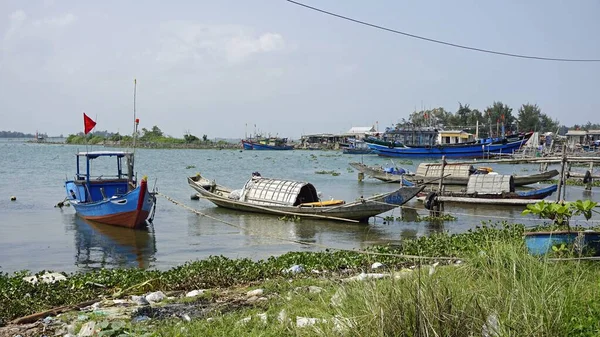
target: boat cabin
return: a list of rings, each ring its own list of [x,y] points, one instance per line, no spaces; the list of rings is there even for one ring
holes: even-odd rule
[[[482,175],[471,175],[468,182],[467,189],[467,194],[476,194],[499,195],[505,193],[515,192],[514,179],[513,175],[487,174]]]
[[[135,188],[136,184],[133,169],[133,153],[120,151],[95,151],[93,152],[80,152],[76,154],[76,173],[74,181],[67,181],[65,186],[67,190],[67,194],[71,200],[77,200],[80,202],[92,202],[109,199],[114,196],[122,195]],[[111,158],[116,161],[116,171],[106,174],[110,160],[99,160],[99,158]],[[101,170],[102,174],[96,172]]]
[[[476,140],[473,134],[466,132],[462,130],[443,130],[439,132],[437,138],[437,144],[458,144],[472,142]]]
[[[298,206],[302,204],[318,202],[320,201],[315,188],[312,184],[305,182],[265,178],[253,178],[246,183],[241,193],[239,200],[258,205],[265,206]]]

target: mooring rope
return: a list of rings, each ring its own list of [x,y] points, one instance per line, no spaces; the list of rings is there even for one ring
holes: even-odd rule
[[[332,247],[316,243],[307,242],[291,239],[283,238],[278,236],[266,234],[256,234],[247,228],[232,223],[201,212],[164,194],[158,192],[156,193],[169,201],[190,211],[198,215],[203,216],[249,233],[250,235],[259,236],[275,239],[283,241],[308,246],[317,247],[323,249],[341,251],[350,252],[368,255],[395,257],[409,259],[430,260],[446,260],[450,261],[459,260],[464,260],[464,258],[454,257],[435,257],[401,254],[386,253],[372,252],[359,249],[357,250]]]

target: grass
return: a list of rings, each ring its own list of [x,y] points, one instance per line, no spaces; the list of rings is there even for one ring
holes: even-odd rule
[[[495,331],[497,336],[597,336],[600,332],[600,318],[599,289],[600,269],[594,264],[579,262],[552,263],[527,255],[523,246],[496,242],[483,254],[472,254],[468,263],[455,266],[438,266],[431,275],[429,268],[408,272],[406,277],[366,281],[344,282],[328,280],[273,281],[265,286],[268,292],[280,294],[264,305],[227,314],[213,316],[211,321],[201,319],[185,324],[173,321],[158,327],[157,333],[162,336],[178,336],[185,327],[185,334],[209,336],[237,335],[252,336],[425,336],[481,336],[484,331]],[[296,327],[296,316],[323,319],[321,323],[308,327]],[[317,285],[324,290],[314,295],[302,289],[311,284]],[[282,309],[290,320],[281,323],[277,318]],[[262,323],[256,314],[267,313],[267,323]],[[245,317],[252,317],[248,324],[239,323]],[[333,296],[341,300],[332,302]]]
[[[56,284],[31,286],[20,279],[27,273],[0,276],[0,316],[5,320],[51,307],[98,297],[142,293],[152,290],[188,290],[200,288],[216,289],[229,287],[240,294],[257,287],[263,288],[268,301],[211,312],[190,322],[179,319],[150,321],[151,330],[143,325],[129,324],[119,330],[133,334],[150,332],[160,336],[200,335],[205,336],[316,336],[481,336],[484,330],[495,330],[499,336],[595,336],[600,334],[600,267],[592,262],[553,262],[527,254],[522,238],[525,228],[520,225],[501,224],[496,226],[483,226],[461,234],[438,233],[412,240],[405,240],[400,247],[384,246],[371,248],[373,252],[434,256],[455,256],[464,259],[465,263],[410,269],[402,269],[416,264],[415,260],[389,256],[377,256],[346,252],[290,253],[260,261],[219,257],[193,262],[164,272],[133,269],[104,270],[69,275],[68,280]],[[392,274],[404,270],[399,276],[375,280],[343,282],[342,278],[369,270],[372,262],[380,262],[387,266],[377,272]],[[322,319],[321,323],[308,327],[296,327],[297,316]],[[295,264],[304,265],[305,273],[291,275],[281,271]],[[315,294],[308,290],[308,286],[318,286],[323,290]],[[208,301],[219,301],[218,294],[211,291]],[[104,284],[106,288],[92,286],[87,281]],[[278,317],[283,311],[288,318],[281,323]],[[267,314],[266,325],[256,314]],[[252,317],[247,323],[240,323],[246,317]],[[313,269],[320,270],[319,274],[311,273]]]

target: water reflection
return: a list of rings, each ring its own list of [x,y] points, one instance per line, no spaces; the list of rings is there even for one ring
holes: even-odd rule
[[[91,221],[85,220],[75,215],[70,215],[71,220],[66,228],[75,231],[75,265],[80,268],[85,270],[112,267],[130,267],[147,268],[152,267],[155,261],[156,247],[155,237],[151,226],[147,228],[138,230],[106,225]]]

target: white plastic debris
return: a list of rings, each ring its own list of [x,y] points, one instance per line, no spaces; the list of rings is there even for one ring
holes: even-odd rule
[[[95,321],[91,321],[86,323],[81,327],[81,328],[77,336],[80,337],[89,337],[95,335],[96,330],[95,327],[96,323]]]
[[[189,292],[184,296],[188,297],[194,297],[199,296],[204,294],[205,290],[201,289],[202,290],[193,290]]]
[[[376,262],[372,264],[371,269],[378,269],[386,266],[384,264],[379,262]]]
[[[46,273],[42,275],[38,278],[39,277],[35,276],[24,277],[23,280],[32,284],[37,284],[38,282],[47,283],[53,283],[66,280],[67,279],[63,274],[46,272]]]
[[[148,305],[149,303],[147,299],[143,296],[139,296],[133,295],[132,297],[131,295],[131,300],[137,305],[141,306]]]
[[[312,326],[319,323],[324,323],[328,322],[324,319],[316,318],[303,317],[297,316],[296,319],[296,326],[300,328],[305,327]]]
[[[251,297],[258,296],[256,297],[263,295],[264,291],[264,290],[259,288],[259,289],[252,290],[247,292],[246,295],[247,297]]]
[[[145,298],[148,302],[153,302],[155,303],[163,301],[167,296],[161,291],[155,291],[157,292],[153,292],[146,295]]]
[[[286,274],[287,273],[290,273],[295,274],[304,272],[304,267],[301,265],[294,265],[287,269],[285,269]]]
[[[260,320],[262,323],[266,324],[267,322],[267,313],[259,313],[261,314],[256,314],[256,315]]]
[[[342,302],[344,301],[347,296],[347,295],[344,289],[340,287],[332,297],[331,299],[331,303],[332,305],[337,307],[341,306]]]
[[[189,322],[191,321],[191,317],[187,314],[183,314],[182,317],[185,321]]]
[[[362,281],[370,279],[379,279],[387,277],[391,276],[389,275],[391,274],[375,273],[364,273],[364,272],[360,274],[355,276],[344,279],[343,281]]]
[[[309,293],[318,294],[316,293],[321,293],[323,290],[323,288],[316,286],[309,286],[308,289]]]
[[[281,323],[285,324],[289,323],[289,318],[285,309],[283,309],[279,312],[278,317],[278,321]]]
[[[429,276],[432,276],[434,274],[435,270],[435,269],[439,264],[439,262],[435,262],[437,263],[432,264],[429,269]]]
[[[236,323],[236,324],[240,325],[244,325],[251,321],[252,317],[250,316],[246,316],[248,317],[243,318]]]

